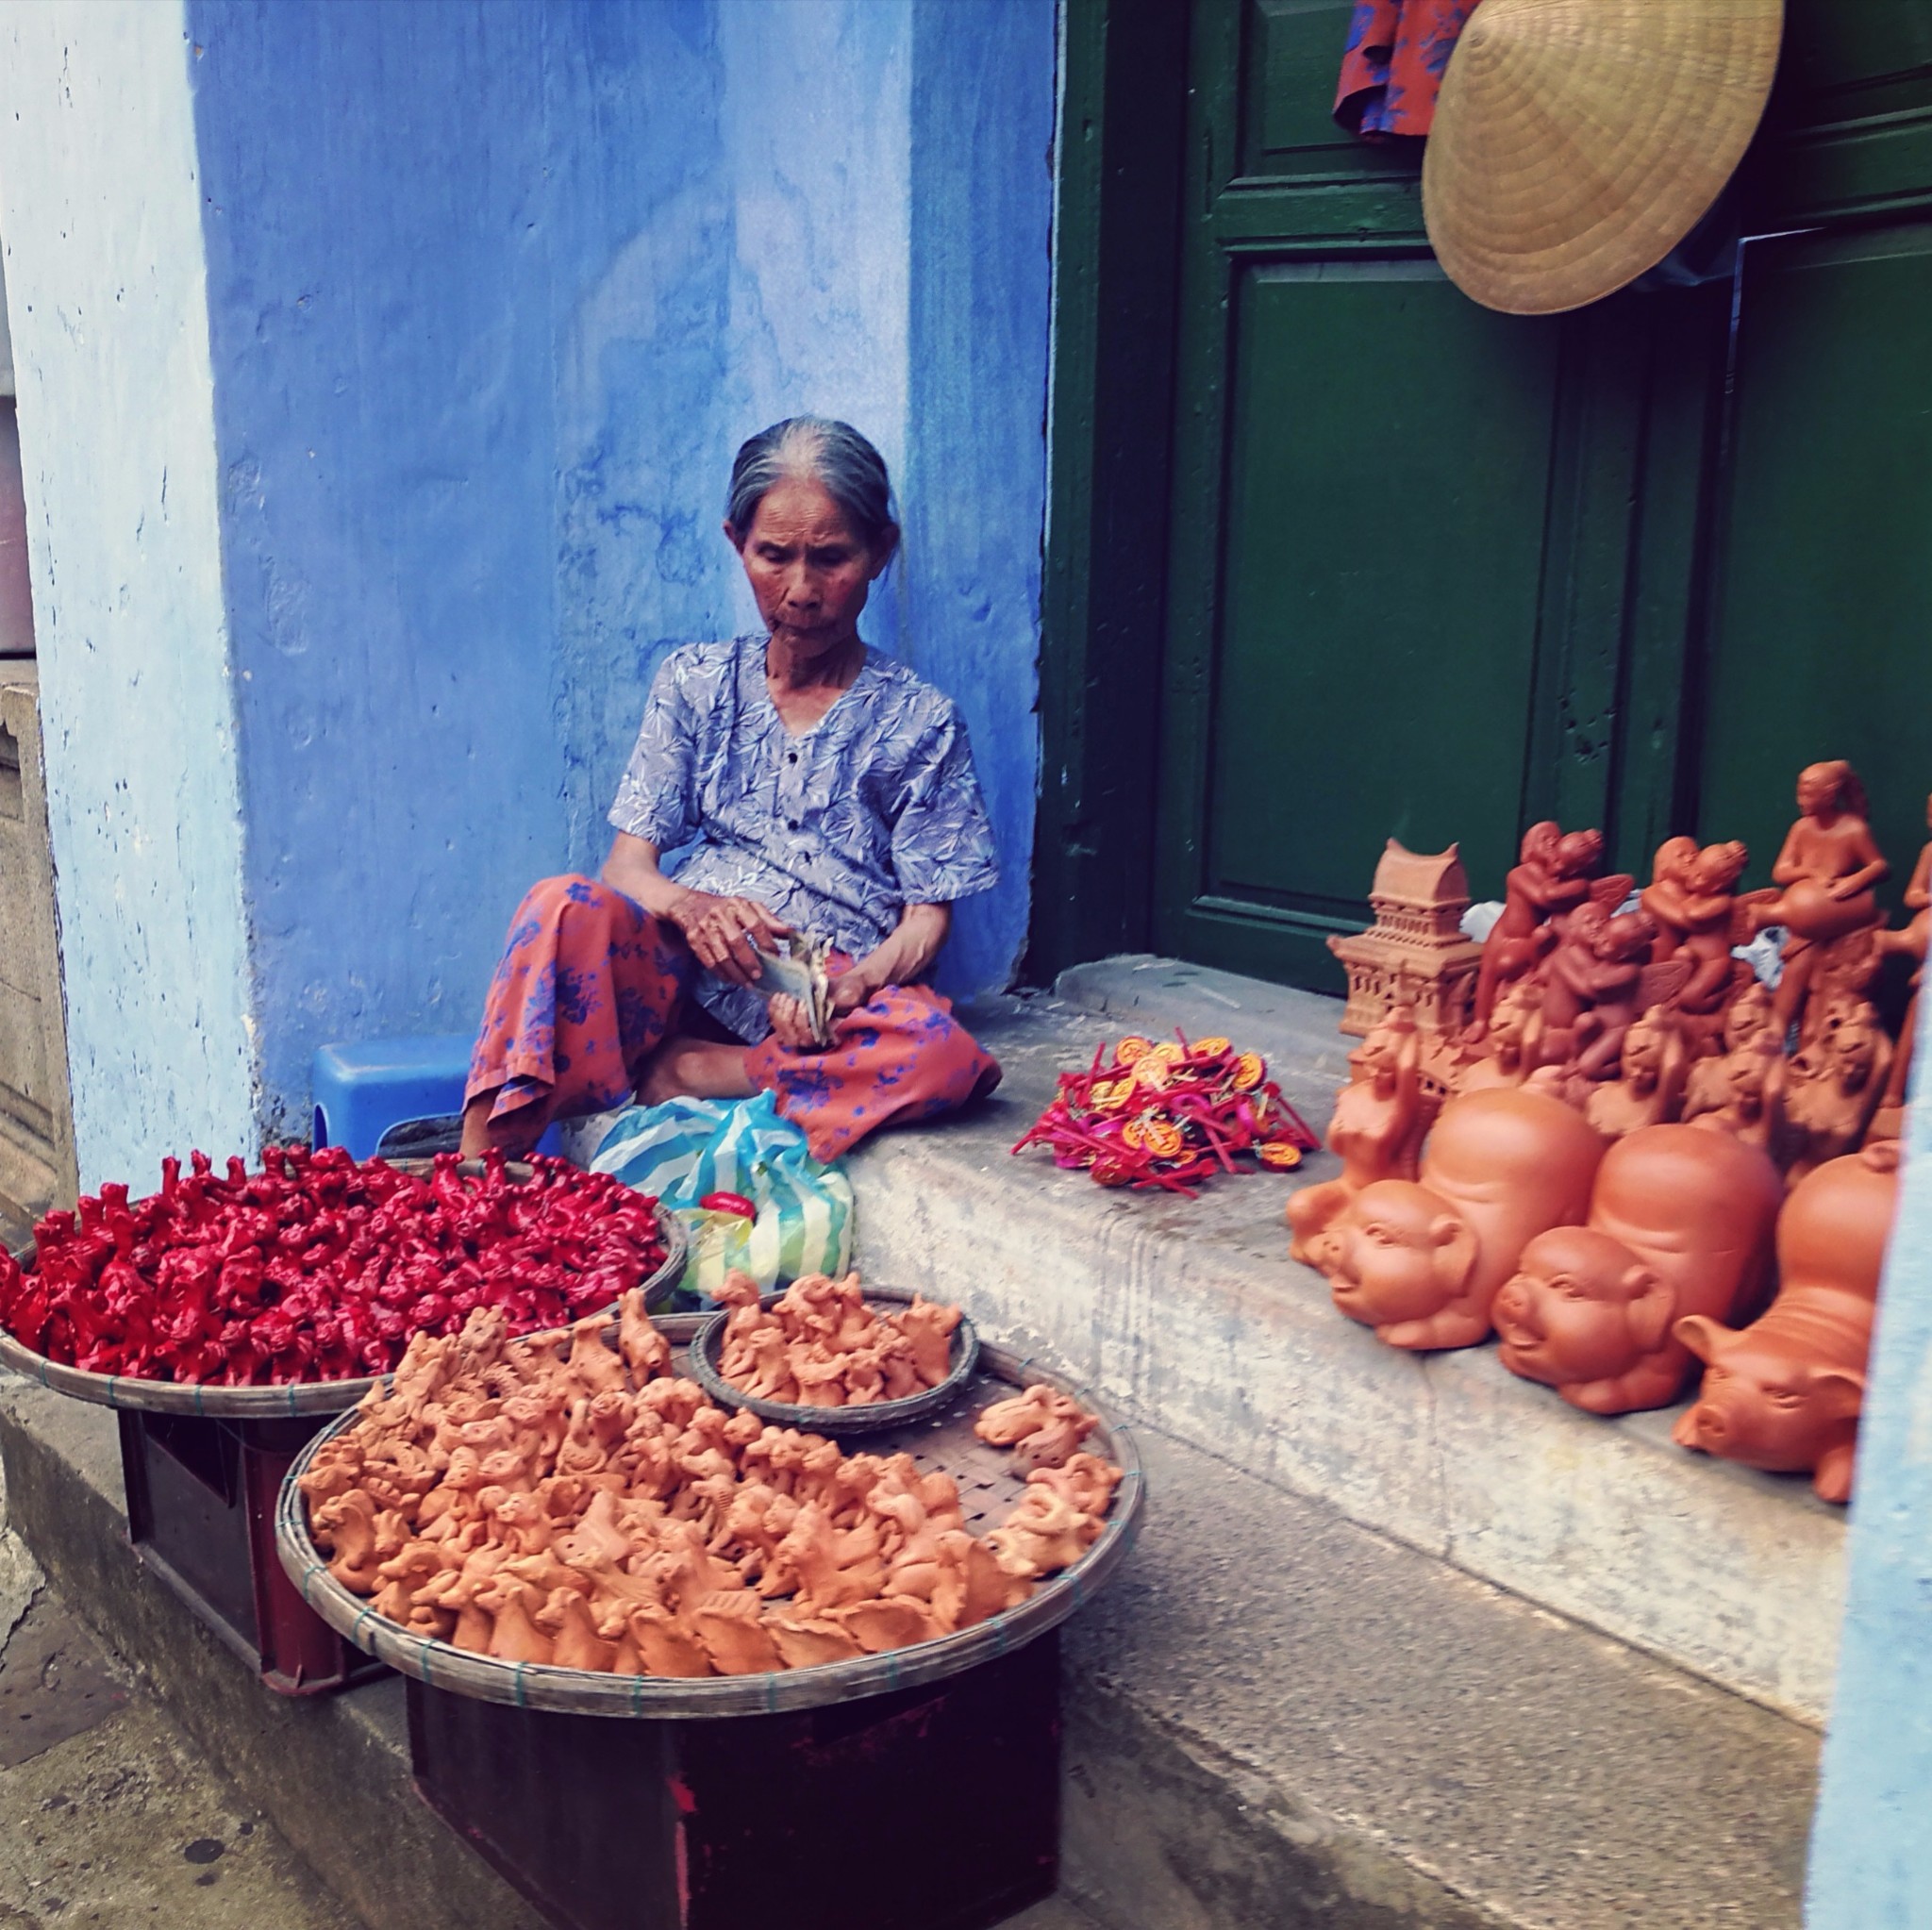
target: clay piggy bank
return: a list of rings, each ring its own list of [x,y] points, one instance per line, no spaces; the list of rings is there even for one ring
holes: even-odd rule
[[[1527,1243],[1515,1274],[1498,1292],[1493,1311],[1504,1364],[1515,1373],[1554,1387],[1567,1402],[1590,1412],[1611,1414],[1664,1406],[1677,1398],[1696,1363],[1672,1328],[1687,1314],[1734,1320],[1756,1305],[1784,1190],[1776,1167],[1764,1152],[1729,1136],[1666,1123],[1634,1131],[1610,1148],[1597,1171],[1587,1225],[1551,1229]]]
[[[1524,1090],[1489,1090],[1460,1095],[1445,1105],[1424,1152],[1419,1182],[1383,1180],[1363,1189],[1313,1244],[1312,1262],[1329,1278],[1337,1306],[1390,1344],[1416,1350],[1474,1345],[1490,1334],[1492,1299],[1529,1240],[1549,1227],[1582,1222],[1605,1142],[1574,1109],[1549,1095]]]
[[[1778,1218],[1776,1239],[1781,1282],[1776,1298],[1760,1320],[1737,1332],[1697,1314],[1677,1322],[1676,1336],[1707,1365],[1699,1397],[1673,1430],[1678,1443],[1771,1472],[1811,1472],[1818,1495],[1836,1504],[1849,1500],[1867,1359],[1882,1262],[1896,1204],[1898,1145],[1888,1140],[1821,1165],[1791,1190]]]

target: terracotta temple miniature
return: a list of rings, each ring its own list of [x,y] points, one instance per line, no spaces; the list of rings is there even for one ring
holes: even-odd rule
[[[1532,1090],[1497,1090],[1461,1094],[1445,1105],[1425,1150],[1419,1182],[1389,1178],[1368,1185],[1310,1244],[1310,1260],[1330,1280],[1337,1306],[1391,1345],[1418,1350],[1470,1346],[1489,1336],[1492,1300],[1530,1239],[1555,1225],[1582,1223],[1605,1143],[1577,1112],[1558,1100]]]
[[[1504,1364],[1521,1376],[1553,1386],[1570,1404],[1595,1413],[1611,1414],[1664,1406],[1678,1398],[1696,1363],[1673,1328],[1676,1320],[1693,1313],[1726,1322],[1745,1316],[1758,1301],[1783,1191],[1777,1170],[1765,1153],[1725,1134],[1662,1123],[1634,1131],[1609,1149],[1596,1173],[1586,1225],[1557,1227],[1537,1236],[1524,1248],[1518,1269],[1497,1294],[1493,1313]]]
[[[1368,895],[1374,921],[1367,932],[1328,938],[1326,944],[1347,972],[1349,991],[1341,1029],[1346,1035],[1367,1037],[1393,1006],[1407,1006],[1424,1035],[1457,1033],[1466,1023],[1482,949],[1463,935],[1459,923],[1470,904],[1470,891],[1457,845],[1436,855],[1413,854],[1391,837],[1379,862]]]
[[[1899,1144],[1887,1140],[1819,1166],[1790,1193],[1779,1215],[1775,1238],[1781,1285],[1770,1308],[1754,1323],[1737,1331],[1706,1315],[1679,1319],[1675,1336],[1707,1365],[1698,1398],[1673,1430],[1679,1444],[1767,1471],[1811,1472],[1816,1492],[1826,1501],[1843,1504],[1851,1495],[1857,1424],[1882,1264],[1896,1206]]]
[[[1326,1139],[1327,1148],[1343,1161],[1340,1177],[1309,1186],[1291,1195],[1285,1213],[1291,1231],[1291,1257],[1307,1263],[1310,1257],[1309,1241],[1344,1210],[1361,1189],[1379,1180],[1416,1177],[1422,1141],[1433,1113],[1419,1074],[1423,1040],[1408,1007],[1397,1006],[1349,1057],[1354,1079],[1339,1092]]]

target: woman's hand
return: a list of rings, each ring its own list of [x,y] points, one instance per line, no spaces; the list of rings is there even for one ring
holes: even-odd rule
[[[876,948],[834,982],[830,990],[834,1012],[844,1013],[862,1007],[880,990],[891,986],[918,983],[924,978],[949,933],[951,915],[949,905],[907,905],[895,930]]]
[[[813,1033],[808,1010],[803,1002],[790,994],[776,993],[768,1000],[767,1007],[774,1036],[782,1048],[796,1053],[814,1053],[824,1050]]]
[[[875,952],[833,981],[830,989],[832,1010],[841,1015],[861,1007],[889,984],[898,982],[883,974],[878,964],[879,953]]]
[[[792,929],[756,901],[741,897],[721,897],[689,890],[665,906],[661,915],[682,932],[699,963],[733,984],[754,987],[761,976],[757,952],[763,948],[762,940],[785,939]]]

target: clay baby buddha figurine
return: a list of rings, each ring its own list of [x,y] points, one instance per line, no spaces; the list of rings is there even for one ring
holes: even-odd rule
[[[1880,1275],[1896,1204],[1898,1142],[1885,1141],[1824,1164],[1788,1196],[1775,1229],[1780,1288],[1770,1308],[1754,1323],[1737,1332],[1705,1315],[1679,1319],[1676,1336],[1707,1365],[1699,1397],[1673,1429],[1677,1443],[1769,1472],[1809,1472],[1819,1497],[1840,1505],[1850,1499],[1857,1426]]]
[[[1588,1211],[1591,1183],[1606,1144],[1576,1111],[1548,1094],[1524,1090],[1492,1090],[1458,1095],[1445,1105],[1425,1150],[1419,1182],[1385,1179],[1364,1189],[1311,1245],[1312,1263],[1329,1278],[1337,1306],[1391,1345],[1418,1350],[1473,1346],[1489,1336],[1492,1298],[1529,1240],[1551,1226],[1580,1223]]]
[[[1671,1123],[1634,1131],[1608,1150],[1596,1173],[1587,1225],[1544,1231],[1524,1247],[1517,1272],[1498,1292],[1493,1312],[1503,1363],[1515,1373],[1552,1386],[1571,1404],[1592,1413],[1612,1414],[1665,1406],[1677,1398],[1697,1363],[1673,1329],[1678,1318],[1695,1313],[1728,1322],[1749,1311],[1758,1297],[1784,1189],[1768,1155],[1731,1137]]]
[[[1291,1231],[1291,1258],[1307,1262],[1310,1240],[1347,1206],[1360,1190],[1378,1179],[1414,1177],[1428,1116],[1420,1073],[1422,1040],[1411,1008],[1398,1004],[1350,1056],[1353,1081],[1339,1093],[1327,1135],[1327,1148],[1342,1159],[1343,1173],[1336,1179],[1307,1187],[1291,1196],[1285,1213]]]

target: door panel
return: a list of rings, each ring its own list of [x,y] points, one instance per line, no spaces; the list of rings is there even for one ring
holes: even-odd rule
[[[1678,760],[1672,695],[1691,574],[1676,543],[1668,583],[1641,584],[1631,563],[1646,490],[1695,504],[1699,441],[1652,431],[1652,395],[1674,388],[1658,372],[1692,363],[1707,380],[1728,310],[1694,293],[1617,298],[1582,317],[1505,318],[1469,302],[1440,275],[1423,237],[1414,148],[1340,138],[1327,119],[1349,9],[1320,0],[1195,0],[1182,266],[1154,940],[1160,949],[1264,976],[1331,990],[1341,984],[1325,938],[1366,922],[1366,890],[1388,836],[1432,849],[1457,839],[1479,890],[1499,884],[1525,821],[1542,816],[1651,833],[1668,816]]]
[[[1427,851],[1460,837],[1487,853],[1506,852],[1516,834],[1525,695],[1532,683],[1558,370],[1557,329],[1487,313],[1467,301],[1428,262],[1366,261],[1256,266],[1240,276],[1232,353],[1233,420],[1204,890],[1213,897],[1353,920],[1386,836]]]
[[[1835,236],[1816,235],[1752,242],[1745,252],[1732,414],[1714,578],[1714,598],[1700,821],[1707,835],[1744,838],[1761,879],[1793,814],[1792,781],[1804,763],[1844,756],[1857,766],[1873,795],[1874,831],[1893,864],[1892,901],[1924,835],[1924,798],[1932,784],[1932,735],[1925,707],[1932,682],[1932,362],[1926,351],[1926,317],[1932,317],[1932,224]]]
[[[1337,125],[1330,110],[1354,0],[1249,0],[1245,24],[1246,50],[1240,174],[1248,178],[1413,174],[1415,159],[1399,145],[1364,143]]]

